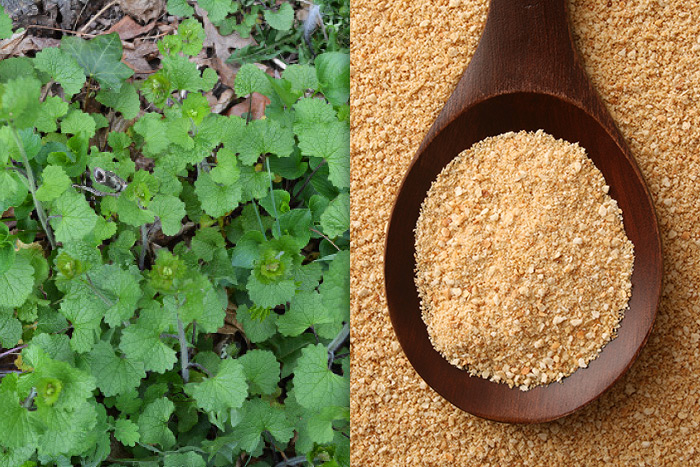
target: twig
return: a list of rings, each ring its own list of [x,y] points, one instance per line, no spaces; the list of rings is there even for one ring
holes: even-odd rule
[[[53,27],[40,25],[27,25],[26,28],[28,29],[32,28],[34,29],[51,30],[69,34],[79,35],[80,36],[94,37],[98,36],[94,34],[82,33],[82,32]]]
[[[291,201],[292,201],[296,200],[297,196],[302,193],[310,181],[311,179],[322,166],[326,164],[326,160],[324,159],[312,172],[307,178],[299,190],[297,190],[295,194],[292,197]]]
[[[195,368],[199,369],[205,373],[206,373],[209,378],[213,377],[213,375],[210,371],[200,364],[198,363],[193,362],[189,363],[189,365],[190,368]]]
[[[179,316],[177,317],[178,333],[178,338],[180,346],[181,369],[181,373],[184,384],[189,382],[189,367],[190,365],[188,351],[188,346],[183,323]]]
[[[118,197],[120,193],[115,193],[105,192],[86,186],[82,185],[74,184],[72,186],[79,189],[89,192],[97,196],[109,196]]]
[[[105,12],[113,6],[118,2],[118,0],[114,0],[112,1],[106,5],[91,18],[80,30],[81,33],[85,32],[90,25]]]
[[[0,353],[0,358],[2,358],[6,356],[14,353],[27,347],[27,345],[25,344],[6,351],[2,353]]]
[[[76,28],[81,17],[87,7],[89,3],[89,2],[86,1],[85,4],[78,15],[76,17],[75,21],[73,25],[73,29],[75,29]]]
[[[319,231],[311,227],[309,229],[313,232],[318,234],[320,235],[330,243],[339,251],[341,251],[341,249],[331,240],[326,235]]]
[[[345,341],[349,336],[350,332],[349,323],[345,323],[343,327],[336,337],[334,338],[328,346],[328,366],[330,370],[334,358],[335,353],[338,349]]]
[[[10,127],[13,137],[22,157],[22,161],[26,172],[29,188],[32,196],[39,220],[46,234],[52,249],[56,249],[56,244],[51,226],[50,226],[43,206],[36,196],[36,184],[32,169],[29,163],[27,155],[24,146],[13,124]]]

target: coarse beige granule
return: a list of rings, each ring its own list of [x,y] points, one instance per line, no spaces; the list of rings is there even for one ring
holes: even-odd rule
[[[415,232],[416,284],[421,301],[422,317],[433,345],[451,364],[478,376],[525,390],[563,379],[596,358],[606,343],[614,338],[631,293],[633,246],[626,236],[619,207],[610,196],[603,176],[580,145],[557,139],[541,130],[534,132],[510,132],[481,140],[452,160],[434,180],[422,204]]]
[[[579,0],[570,4],[573,35],[591,79],[630,146],[654,197],[664,245],[665,277],[662,300],[652,334],[635,364],[605,395],[582,410],[555,422],[532,425],[517,425],[489,422],[462,412],[436,394],[417,375],[402,352],[392,329],[384,295],[383,253],[386,224],[400,182],[420,142],[457,83],[476,47],[486,16],[487,0],[353,0],[351,10],[351,221],[352,237],[351,282],[352,341],[351,372],[351,462],[354,467],[381,466],[558,465],[681,466],[700,465],[700,190],[700,2],[696,0]]]

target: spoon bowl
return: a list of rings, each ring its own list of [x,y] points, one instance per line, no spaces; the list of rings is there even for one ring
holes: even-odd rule
[[[457,407],[480,417],[503,422],[528,423],[549,421],[566,415],[593,401],[613,385],[630,367],[640,352],[652,329],[661,292],[662,274],[662,257],[660,237],[652,200],[641,173],[614,122],[588,80],[574,48],[568,26],[565,2],[561,0],[532,0],[525,2],[506,0],[492,0],[481,41],[464,75],[420,146],[404,178],[393,208],[387,231],[385,250],[385,289],[392,324],[405,354],[418,373],[432,388]],[[583,147],[610,187],[609,193],[622,210],[625,231],[635,248],[631,299],[616,338],[607,344],[596,359],[561,382],[537,387],[526,392],[470,375],[465,371],[453,366],[433,348],[421,317],[420,302],[415,284],[415,255],[414,232],[421,205],[431,184],[443,168],[461,152],[480,140],[506,132],[538,129]]]

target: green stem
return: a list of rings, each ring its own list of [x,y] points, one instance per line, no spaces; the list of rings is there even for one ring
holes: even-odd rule
[[[181,366],[181,373],[184,384],[189,382],[189,367],[190,367],[187,341],[182,320],[181,320],[179,316],[177,317],[178,333],[178,337],[180,346]]]
[[[252,201],[255,209],[255,213],[259,224],[260,230],[263,235],[264,239],[267,240],[267,239],[264,226],[260,215],[258,206],[254,199]]]
[[[28,182],[28,186],[33,199],[39,220],[46,234],[48,240],[52,249],[56,249],[56,245],[52,229],[48,222],[47,216],[43,206],[36,196],[36,184],[32,169],[22,142],[14,126],[10,125],[14,140],[17,145],[21,155],[23,164],[25,169]]]
[[[269,158],[265,158],[266,165],[268,173],[270,184],[270,192],[273,210],[275,218],[277,230],[277,238],[281,237],[281,228],[278,214],[276,208],[276,204],[274,195],[273,180],[269,162]]]

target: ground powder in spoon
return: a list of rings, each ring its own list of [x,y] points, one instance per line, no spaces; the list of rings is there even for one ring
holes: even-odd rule
[[[581,147],[541,132],[506,133],[480,141],[450,162],[434,181],[424,201],[416,227],[416,283],[421,301],[422,315],[433,345],[450,363],[478,376],[527,390],[538,385],[557,381],[588,365],[616,333],[631,294],[633,246],[624,231],[621,210],[609,194],[604,178]]]

